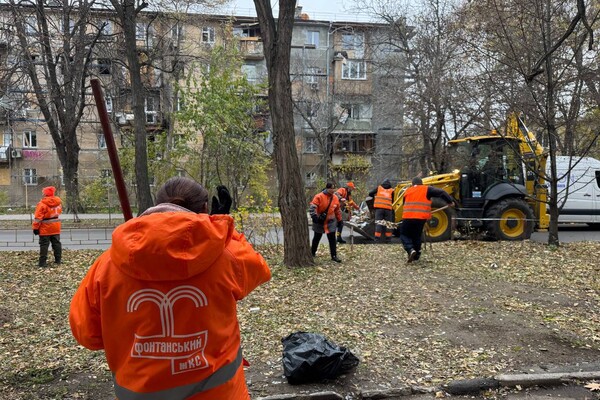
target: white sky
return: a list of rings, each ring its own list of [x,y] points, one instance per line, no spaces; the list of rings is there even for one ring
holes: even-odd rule
[[[303,6],[302,13],[307,13],[311,19],[332,21],[350,21],[361,20],[360,16],[357,16],[350,10],[355,3],[351,0],[297,0],[297,6]],[[255,15],[255,8],[253,0],[232,0],[230,4],[224,8],[228,13],[232,13],[238,15]],[[272,3],[276,9],[277,4],[277,0],[272,0]]]

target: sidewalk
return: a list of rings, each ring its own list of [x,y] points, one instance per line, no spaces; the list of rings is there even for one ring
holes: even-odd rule
[[[123,219],[123,215],[119,213],[108,214],[106,213],[100,213],[96,214],[79,214],[77,215],[79,219],[84,219],[88,220],[99,219],[99,220],[106,219]],[[0,220],[10,221],[12,220],[16,220],[20,221],[25,220],[33,220],[33,212],[30,214],[0,214]],[[74,214],[61,214],[61,220],[75,220]]]
[[[488,378],[470,379],[453,381],[448,384],[437,387],[405,386],[381,390],[361,391],[359,398],[366,400],[400,399],[413,400],[427,400],[453,396],[465,398],[494,398],[489,391],[499,390],[500,397],[506,400],[559,398],[576,400],[600,398],[599,394],[583,386],[588,382],[600,380],[600,362],[575,364],[567,366],[545,367],[536,366],[527,369],[527,373],[501,374]],[[294,393],[262,397],[257,400],[342,400],[347,399],[343,395],[332,391],[325,391],[311,394],[301,393]]]

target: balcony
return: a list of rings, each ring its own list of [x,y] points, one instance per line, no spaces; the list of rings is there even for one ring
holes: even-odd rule
[[[262,60],[264,57],[264,50],[262,41],[257,37],[249,37],[245,38],[239,38],[239,49],[244,59],[249,60]]]

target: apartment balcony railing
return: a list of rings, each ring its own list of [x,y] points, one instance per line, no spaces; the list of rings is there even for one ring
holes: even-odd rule
[[[250,37],[246,38],[239,38],[239,49],[243,57],[248,60],[260,60],[264,58],[264,49],[262,41],[255,37]]]

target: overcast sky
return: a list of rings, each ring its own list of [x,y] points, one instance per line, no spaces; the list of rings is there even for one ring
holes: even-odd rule
[[[303,6],[303,12],[308,14],[311,19],[323,20],[350,21],[356,20],[357,16],[350,11],[354,2],[350,0],[297,0],[297,6]],[[225,8],[226,11],[238,15],[255,15],[255,8],[253,0],[232,0],[231,4]],[[272,0],[272,3],[276,8],[277,0]]]

